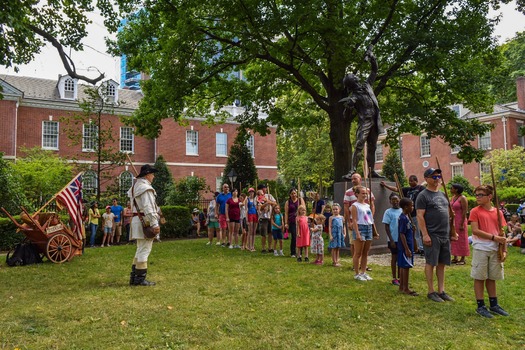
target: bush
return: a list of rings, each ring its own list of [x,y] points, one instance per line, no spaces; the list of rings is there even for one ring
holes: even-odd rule
[[[513,214],[517,213],[517,210],[520,204],[506,204],[505,207],[511,214]]]
[[[187,237],[190,226],[191,227],[190,223],[191,217],[191,211],[189,207],[183,206],[164,206],[160,208],[166,220],[166,224],[162,226],[161,231],[161,237],[170,238],[174,238]]]
[[[525,187],[506,187],[502,189],[498,188],[497,191],[498,196],[500,201],[504,201],[510,203],[519,203],[521,199],[525,198]]]
[[[0,250],[9,250],[14,247],[17,243],[21,242],[25,237],[23,234],[15,232],[17,228],[9,218],[0,218]],[[19,216],[14,217],[18,222]]]

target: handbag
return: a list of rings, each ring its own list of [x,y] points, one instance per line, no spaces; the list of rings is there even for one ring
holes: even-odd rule
[[[143,216],[142,214],[141,216],[140,210],[135,199],[134,194],[134,187],[133,185],[132,190],[133,202],[137,212],[137,216],[138,216],[142,224],[143,229],[143,233],[146,238],[151,239],[155,238],[158,234],[159,233],[156,233],[153,227],[152,227],[144,221]]]
[[[283,234],[283,239],[289,239],[289,236],[288,229],[285,229],[284,236]]]

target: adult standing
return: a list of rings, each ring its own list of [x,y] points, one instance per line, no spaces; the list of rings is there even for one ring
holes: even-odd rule
[[[92,201],[90,208],[88,212],[88,220],[90,227],[91,236],[90,237],[90,247],[94,247],[95,243],[96,234],[99,222],[99,218],[101,217],[98,208],[98,202],[94,201],[93,203]]]
[[[468,202],[466,198],[462,193],[464,189],[462,185],[456,183],[451,185],[451,189],[450,189],[452,197],[450,203],[455,216],[454,219],[454,226],[458,236],[458,240],[454,241],[451,241],[451,253],[453,256],[452,263],[459,265],[465,265],[465,257],[470,255],[470,251],[468,239],[467,217],[468,207]]]
[[[427,297],[435,302],[454,301],[444,290],[445,284],[445,266],[450,264],[449,209],[449,203],[444,193],[438,190],[442,180],[441,169],[428,168],[424,173],[424,176],[427,186],[425,190],[419,193],[416,203],[417,216],[422,234],[425,247],[425,276],[427,281],[428,289]],[[435,291],[433,281],[434,268],[435,269],[438,283],[438,292]]]
[[[122,230],[123,214],[124,208],[118,204],[118,202],[117,198],[113,198],[112,202],[111,211],[115,216],[114,220],[114,224],[112,230],[111,243],[113,244],[114,243],[119,244]]]
[[[129,242],[130,240],[130,229],[131,221],[133,216],[133,212],[132,210],[130,201],[127,201],[126,206],[126,208],[124,208],[123,217],[123,224],[125,229],[126,235],[126,241]]]
[[[135,183],[128,192],[132,204],[133,216],[130,229],[131,233],[131,238],[136,240],[137,249],[133,260],[132,269],[130,276],[130,285],[147,286],[152,286],[156,284],[146,280],[148,266],[147,262],[152,249],[153,239],[146,238],[143,232],[142,220],[153,228],[155,233],[160,234],[160,222],[159,208],[156,203],[156,193],[151,184],[154,178],[155,174],[158,170],[148,164],[143,165]]]
[[[325,201],[320,198],[320,194],[319,193],[315,193],[312,208],[312,213],[316,215],[323,214],[325,207]]]
[[[214,233],[216,233],[217,237],[217,241],[216,245],[220,245],[220,236],[218,219],[216,216],[216,198],[219,194],[219,192],[214,192],[213,197],[208,206],[207,216],[206,221],[206,225],[208,229],[208,237],[209,241],[206,245],[212,245],[213,241]]]
[[[357,202],[357,197],[353,190],[357,186],[361,186],[362,178],[359,173],[352,174],[350,179],[352,183],[352,187],[348,189],[345,193],[344,198],[344,213],[343,213],[346,225],[347,225],[347,232],[352,232],[352,218],[351,214],[350,209],[353,203]],[[366,196],[365,203],[370,205],[373,209],[374,206],[370,203],[376,199],[373,194],[369,188],[366,188],[367,192],[370,196]],[[354,253],[354,242],[353,235],[349,235],[350,246],[352,257]]]
[[[228,199],[226,203],[226,220],[228,224],[229,235],[228,239],[230,243],[229,245],[229,249],[240,248],[238,244],[238,234],[240,227],[241,206],[244,206],[243,202],[239,199],[238,194],[238,189],[234,188],[231,194],[231,198]]]
[[[263,211],[268,213],[268,225],[266,225],[266,231],[264,236],[261,232],[262,240],[262,250],[265,251],[265,247],[266,235],[268,238],[268,252],[271,253],[273,252],[272,245],[272,240],[273,238],[272,234],[272,230],[270,222],[270,218],[273,211],[273,207],[277,204],[275,199],[269,192],[268,194],[268,189],[267,185],[263,183],[258,185],[258,190],[262,190],[264,195],[264,200]]]
[[[409,183],[409,187],[402,187],[402,195],[403,197],[411,199],[415,205],[417,197],[421,191],[422,191],[426,188],[423,186],[418,184],[418,179],[416,175],[410,175],[408,179]],[[419,224],[417,218],[417,214],[415,206],[410,216],[415,227],[415,235],[418,251],[423,255],[424,248],[420,229],[419,228]],[[384,181],[380,181],[380,185],[392,191],[397,192],[397,188],[386,184]]]
[[[296,223],[297,213],[299,205],[305,205],[303,199],[298,197],[298,193],[296,189],[292,188],[289,193],[289,199],[285,203],[285,213],[284,217],[285,223],[285,229],[288,229],[289,234],[291,238],[291,242],[290,246],[291,252],[291,257],[294,258],[296,257],[296,238],[297,228]]]
[[[215,206],[216,215],[217,219],[218,217],[220,230],[219,232],[218,241],[222,241],[222,246],[225,247],[227,242],[227,233],[226,233],[228,226],[226,219],[226,204],[227,200],[231,198],[231,194],[229,191],[229,185],[226,183],[222,185],[222,191],[216,198],[216,208]],[[228,246],[230,243],[228,241]]]

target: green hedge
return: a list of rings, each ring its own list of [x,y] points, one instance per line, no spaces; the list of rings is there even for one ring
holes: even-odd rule
[[[183,206],[163,206],[161,209],[167,221],[161,228],[161,238],[176,238],[187,237],[191,226],[191,211],[189,207]],[[9,218],[4,218],[0,217],[0,251],[7,251],[9,250],[24,239],[25,235],[19,232],[16,232],[16,227]],[[102,225],[99,225],[97,230],[96,239],[96,244],[100,244],[103,234]],[[86,240],[89,245],[90,234],[89,227],[86,231]],[[68,216],[61,216],[62,222],[67,223],[68,221]],[[126,234],[123,227],[122,238],[125,239]],[[17,221],[21,223],[19,216],[13,216]]]

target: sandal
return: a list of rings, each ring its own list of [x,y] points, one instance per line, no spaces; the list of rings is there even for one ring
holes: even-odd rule
[[[456,259],[452,259],[451,262],[451,264],[457,264],[458,262],[458,260]]]
[[[465,265],[466,263],[464,260],[462,261],[458,261],[454,264],[459,265]]]

